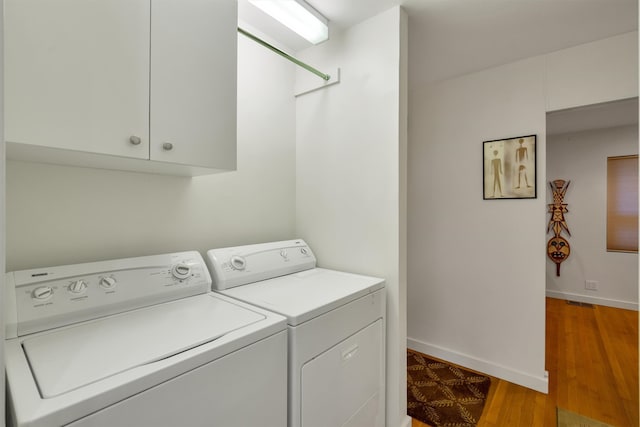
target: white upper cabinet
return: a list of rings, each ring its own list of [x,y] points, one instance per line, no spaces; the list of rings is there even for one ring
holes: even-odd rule
[[[151,62],[151,159],[161,161],[217,168],[235,168],[236,156],[237,72],[236,68],[237,48],[237,38],[228,36],[237,34],[236,1],[220,0],[152,0]]]
[[[236,122],[237,2],[231,0],[5,0],[5,134],[9,158],[105,168],[188,175],[204,174],[236,168]]]

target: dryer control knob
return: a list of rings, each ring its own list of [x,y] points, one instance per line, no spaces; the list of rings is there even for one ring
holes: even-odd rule
[[[181,263],[174,265],[171,270],[172,276],[180,280],[184,280],[184,279],[188,278],[191,272],[191,269],[187,264]]]
[[[104,277],[100,279],[99,286],[104,289],[111,289],[115,287],[116,285],[116,279],[112,277]]]
[[[68,286],[68,290],[72,293],[76,294],[80,294],[86,291],[87,287],[87,283],[83,280],[81,279],[73,282]]]
[[[32,298],[38,300],[46,300],[52,296],[53,295],[53,291],[51,287],[49,286],[41,286],[32,291]]]
[[[234,269],[239,270],[244,270],[246,266],[246,260],[241,256],[235,255],[231,257],[230,262],[231,265]]]

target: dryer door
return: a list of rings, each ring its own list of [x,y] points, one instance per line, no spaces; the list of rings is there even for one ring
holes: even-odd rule
[[[384,349],[383,340],[384,324],[380,319],[326,351],[303,366],[301,377],[301,411],[302,427],[381,427],[385,424]]]

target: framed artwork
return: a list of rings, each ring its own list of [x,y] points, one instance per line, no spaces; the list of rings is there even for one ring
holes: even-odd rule
[[[536,135],[530,135],[506,139],[487,141],[483,141],[483,196],[484,200],[508,199],[528,199],[537,197],[536,180]]]

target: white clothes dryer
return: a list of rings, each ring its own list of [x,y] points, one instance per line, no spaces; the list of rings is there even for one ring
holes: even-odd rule
[[[287,410],[287,342],[286,321],[283,317],[210,291],[211,278],[199,252],[177,253],[11,272],[6,275],[7,291],[5,302],[7,337],[5,344],[9,424],[16,426],[49,427],[67,425],[75,427],[154,426],[262,426],[281,427],[286,424]]]
[[[385,422],[385,283],[383,279],[325,269],[316,267],[316,257],[303,240],[278,242],[209,250],[206,258],[213,276],[213,289],[223,294],[282,315],[287,318],[289,337],[289,383],[288,398],[289,406],[288,427],[383,427]]]

